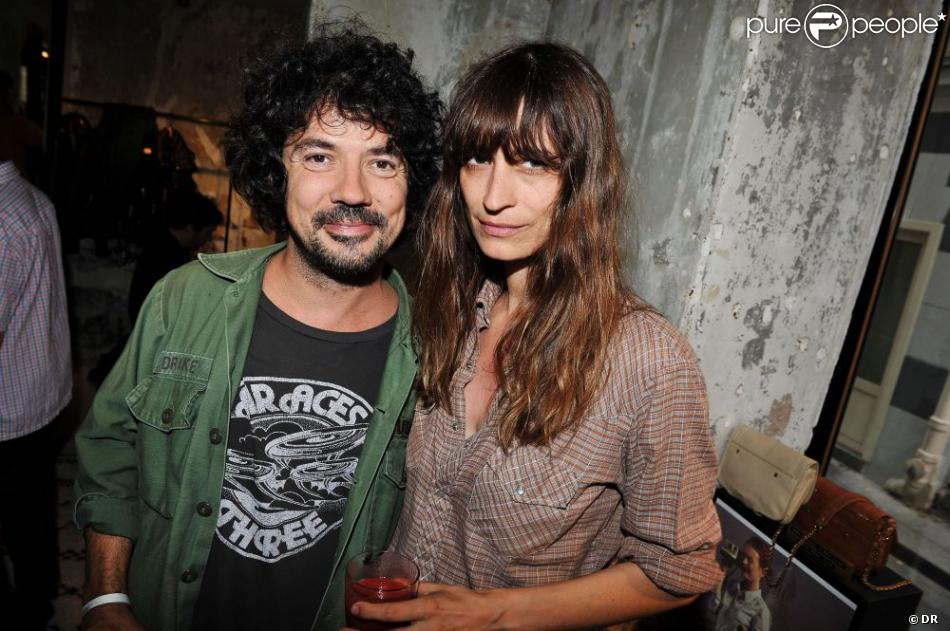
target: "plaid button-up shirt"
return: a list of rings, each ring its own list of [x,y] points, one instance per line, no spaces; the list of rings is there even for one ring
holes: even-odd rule
[[[0,331],[4,335],[0,347],[0,441],[9,440],[34,432],[50,422],[69,401],[72,387],[70,344],[60,243],[54,208],[46,196],[19,176],[13,162],[0,163]]]
[[[660,587],[677,595],[709,592],[722,578],[714,553],[722,533],[712,499],[718,466],[709,431],[705,384],[690,347],[674,327],[652,311],[638,310],[625,318],[615,336],[609,380],[576,431],[564,431],[548,447],[516,446],[506,454],[498,441],[499,395],[494,398],[481,430],[465,438],[464,387],[473,378],[479,331],[469,334],[462,366],[452,382],[451,410],[417,407],[407,447],[407,494],[392,546],[417,561],[423,580],[462,585],[477,589],[539,585],[593,573],[615,562],[633,561]],[[478,296],[478,331],[489,326],[488,315],[501,289],[488,282]]]

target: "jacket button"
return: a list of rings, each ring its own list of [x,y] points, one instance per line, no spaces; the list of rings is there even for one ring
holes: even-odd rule
[[[187,583],[194,582],[197,578],[197,573],[191,570],[186,570],[188,571],[183,572],[180,578],[182,582]]]
[[[213,444],[219,444],[222,442],[223,436],[221,432],[218,428],[214,428],[210,430],[209,435],[210,442]]]
[[[174,413],[173,409],[169,408],[166,408],[162,411],[161,418],[162,423],[166,425],[171,423]]]
[[[211,515],[212,511],[211,505],[207,502],[199,502],[197,505],[197,513],[203,517],[207,517]]]

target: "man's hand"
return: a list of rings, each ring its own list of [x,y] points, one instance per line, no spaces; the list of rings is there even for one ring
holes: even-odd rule
[[[89,611],[83,619],[79,631],[145,631],[144,627],[137,621],[129,605],[118,603],[113,603],[96,607]]]
[[[408,628],[420,631],[451,631],[458,630],[487,631],[501,628],[498,623],[503,613],[502,605],[491,595],[497,592],[478,592],[462,587],[431,583],[420,583],[416,599],[399,602],[378,604],[363,602],[356,603],[351,613],[363,619],[391,622],[412,622]]]

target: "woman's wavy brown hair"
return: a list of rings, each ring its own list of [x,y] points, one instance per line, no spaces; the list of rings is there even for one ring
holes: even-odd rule
[[[469,69],[458,85],[444,129],[442,169],[416,232],[422,267],[413,312],[420,362],[419,391],[424,404],[449,408],[451,378],[461,365],[466,338],[475,327],[475,299],[486,278],[504,284],[501,265],[482,256],[470,228],[459,182],[460,168],[472,157],[492,156],[500,147],[509,161],[531,160],[550,165],[559,172],[561,183],[546,242],[532,257],[524,300],[497,346],[494,360],[502,398],[499,438],[506,450],[515,443],[543,445],[579,422],[606,381],[610,340],[633,295],[624,284],[618,239],[625,205],[626,175],[616,136],[615,118],[607,86],[590,62],[569,47],[550,43],[530,43],[504,49]]]

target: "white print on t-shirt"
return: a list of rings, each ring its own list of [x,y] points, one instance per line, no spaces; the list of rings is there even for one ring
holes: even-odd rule
[[[237,440],[241,448],[228,448],[217,534],[219,540],[241,556],[271,563],[310,548],[342,523],[347,491],[353,482],[358,459],[344,455],[363,444],[372,408],[369,403],[353,391],[335,384],[311,380],[270,377],[245,377],[242,381],[232,417],[250,420],[251,431]],[[263,444],[264,459],[253,455],[260,451]]]

